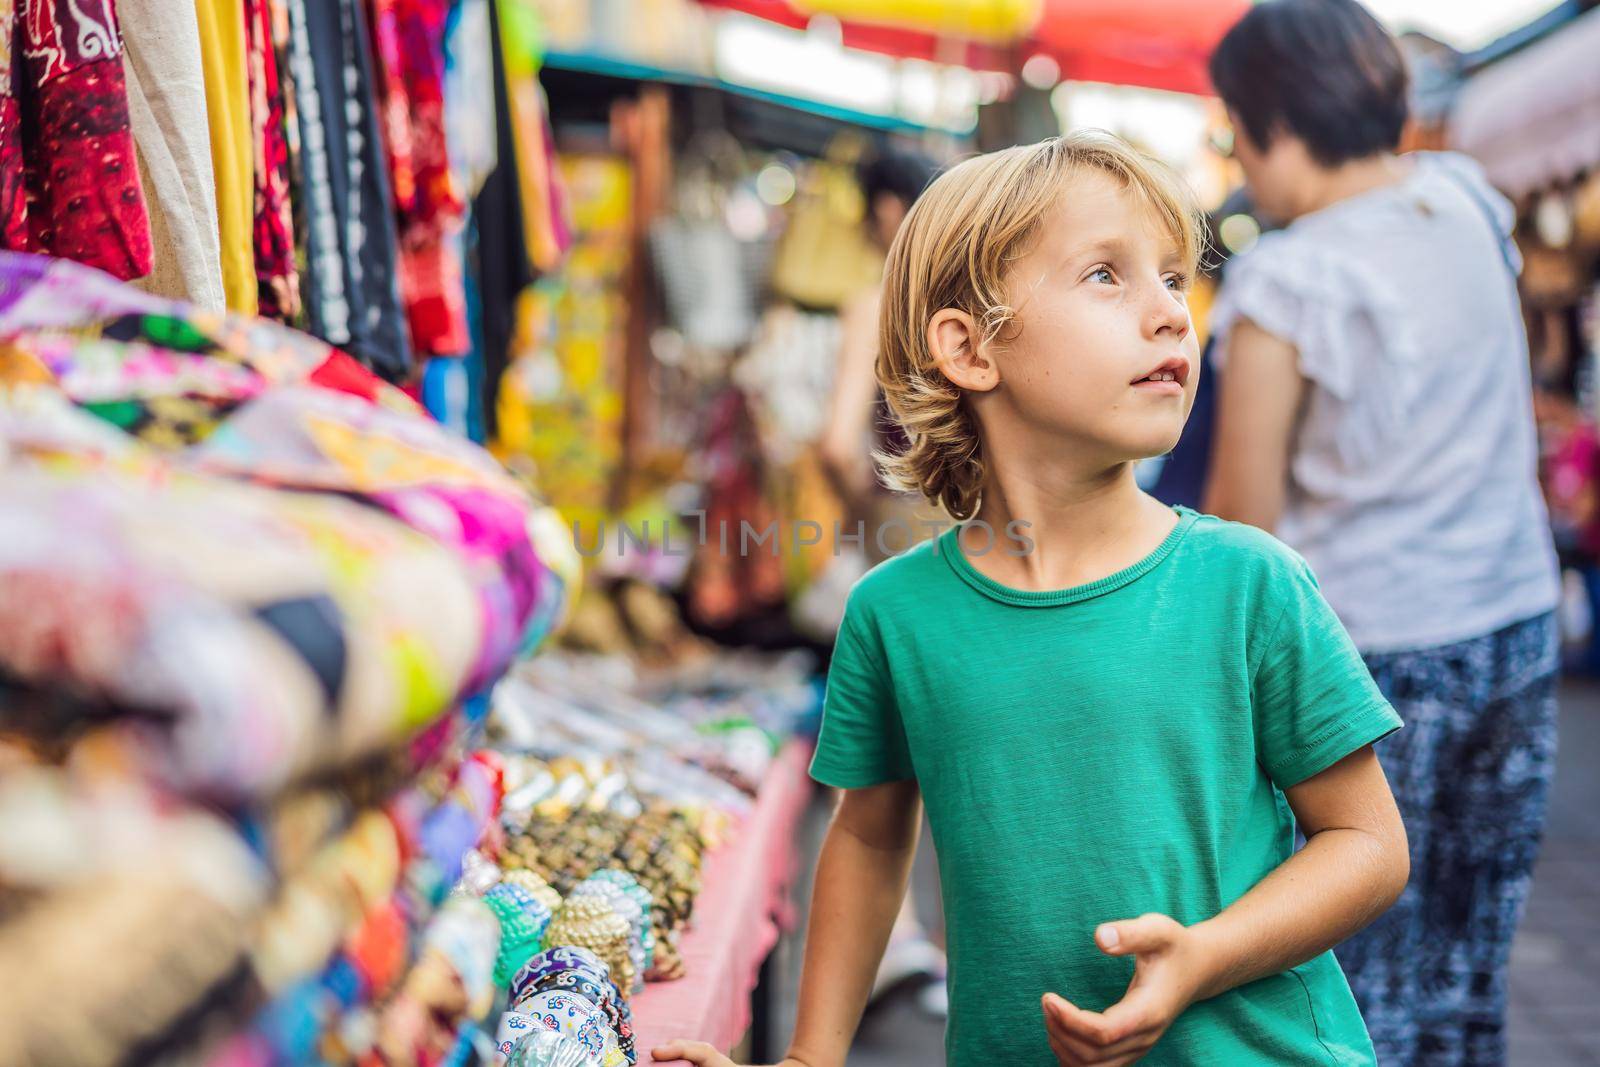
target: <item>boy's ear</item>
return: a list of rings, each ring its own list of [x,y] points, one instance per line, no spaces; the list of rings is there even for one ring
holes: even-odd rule
[[[928,326],[927,339],[931,355],[943,374],[953,383],[962,389],[979,392],[993,391],[1000,383],[999,369],[991,354],[985,351],[976,322],[970,314],[954,308],[945,308],[935,313]]]

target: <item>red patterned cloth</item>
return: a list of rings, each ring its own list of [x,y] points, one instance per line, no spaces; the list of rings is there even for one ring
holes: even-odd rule
[[[284,95],[280,81],[273,28],[273,11],[269,0],[244,0],[247,65],[255,183],[254,206],[254,254],[259,287],[258,300],[260,316],[291,323],[299,316],[301,301],[295,249],[295,236],[289,181]]]
[[[0,248],[46,253],[98,267],[125,279],[146,275],[152,267],[151,235],[144,196],[138,177],[125,88],[121,40],[112,0],[0,0],[0,220]]]
[[[379,72],[380,115],[396,208],[401,250],[400,281],[415,350],[422,356],[463,355],[470,347],[460,246],[456,238],[464,223],[465,201],[450,165],[444,122],[443,90],[445,25],[450,6],[449,0],[367,0],[373,46]]]

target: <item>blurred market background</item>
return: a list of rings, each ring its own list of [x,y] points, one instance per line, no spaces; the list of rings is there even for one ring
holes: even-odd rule
[[[695,534],[723,523],[829,530],[847,514],[819,457],[846,301],[882,269],[859,176],[870,160],[911,152],[937,163],[1082,127],[1108,128],[1171,163],[1193,184],[1211,217],[1215,254],[1192,304],[1200,331],[1219,273],[1261,235],[1229,158],[1205,59],[1249,0],[127,0],[95,13],[43,0],[0,4],[0,173],[8,234],[0,261],[0,1055],[4,1065],[494,1064],[526,1024],[513,1005],[549,995],[550,947],[591,949],[596,1014],[570,1037],[608,1067],[668,1036],[699,1036],[767,1063],[780,1057],[791,1025],[807,881],[827,807],[804,777],[832,632],[864,554],[829,539],[739,554]],[[1592,0],[1373,0],[1413,66],[1411,149],[1455,147],[1476,157],[1515,206],[1548,501],[1565,573],[1561,755],[1549,831],[1513,968],[1513,1064],[1600,1064],[1600,470],[1600,11]],[[903,996],[873,1010],[852,1064],[939,1063],[943,1022],[924,997]],[[93,101],[101,163],[74,171],[73,99]],[[925,848],[914,888],[924,915],[938,914]]]

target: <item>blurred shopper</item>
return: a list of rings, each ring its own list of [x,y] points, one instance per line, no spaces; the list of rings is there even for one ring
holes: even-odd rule
[[[866,520],[870,529],[875,518],[905,497],[887,492],[879,479],[872,451],[900,450],[906,440],[887,410],[873,370],[879,347],[880,286],[874,285],[854,295],[841,310],[839,352],[827,419],[819,444],[820,456],[825,472],[848,512],[850,521]],[[933,162],[921,156],[902,152],[887,152],[870,157],[860,168],[859,176],[866,207],[864,222],[872,242],[886,255],[909,209],[936,172]],[[884,555],[869,536],[865,547],[878,559]]]
[[[1453,154],[1396,155],[1407,113],[1407,77],[1397,43],[1353,0],[1270,0],[1256,7],[1221,41],[1211,72],[1234,125],[1235,151],[1258,209],[1286,226],[1231,266],[1212,321],[1224,370],[1207,510],[1273,531],[1302,553],[1407,727],[1378,748],[1409,830],[1413,874],[1399,905],[1337,950],[1384,1065],[1504,1063],[1507,964],[1539,844],[1556,748],[1557,574],[1545,509],[1538,491],[1527,344],[1518,304],[1512,210],[1469,159]]]
[[[878,377],[909,445],[884,465],[891,482],[937,502],[963,524],[876,567],[852,589],[830,669],[813,777],[844,792],[818,859],[795,1032],[785,1067],[842,1067],[909,876],[924,809],[937,846],[950,952],[947,1058],[952,1067],[1124,1066],[1243,1067],[1376,1062],[1354,999],[1329,949],[1392,903],[1406,880],[1405,832],[1371,745],[1401,725],[1301,560],[1266,533],[1158,503],[1137,487],[1135,464],[1173,448],[1194,398],[1198,354],[1187,299],[1202,243],[1192,196],[1170,170],[1109,135],[1079,133],[969,159],[938,177],[910,211],[885,267]],[[653,1055],[727,1067],[728,1057],[700,1042],[670,1042]],[[1297,820],[1309,842],[1293,850]]]
[[[870,562],[879,562],[887,555],[879,544],[901,549],[928,534],[919,523],[938,514],[930,508],[916,506],[914,498],[888,491],[880,481],[873,452],[900,452],[906,441],[886,407],[873,370],[879,347],[880,286],[873,286],[854,295],[841,310],[839,351],[826,424],[819,444],[821,464],[844,509],[846,529],[865,523],[863,548]],[[872,1004],[881,1003],[899,990],[920,982],[922,1007],[934,1014],[945,1013],[945,956],[916,915],[912,894],[907,892],[872,990]],[[914,153],[886,152],[871,156],[860,168],[859,177],[866,207],[864,222],[871,242],[885,255],[909,210],[935,173],[933,161]],[[884,529],[895,520],[905,524],[906,532]]]

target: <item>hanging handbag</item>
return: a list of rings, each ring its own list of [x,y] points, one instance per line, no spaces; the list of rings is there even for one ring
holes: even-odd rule
[[[773,265],[772,288],[778,295],[804,307],[817,310],[837,310],[852,296],[879,283],[883,259],[868,239],[864,224],[867,206],[852,169],[862,150],[860,139],[843,134],[830,145],[826,157],[811,164],[804,173]]]

